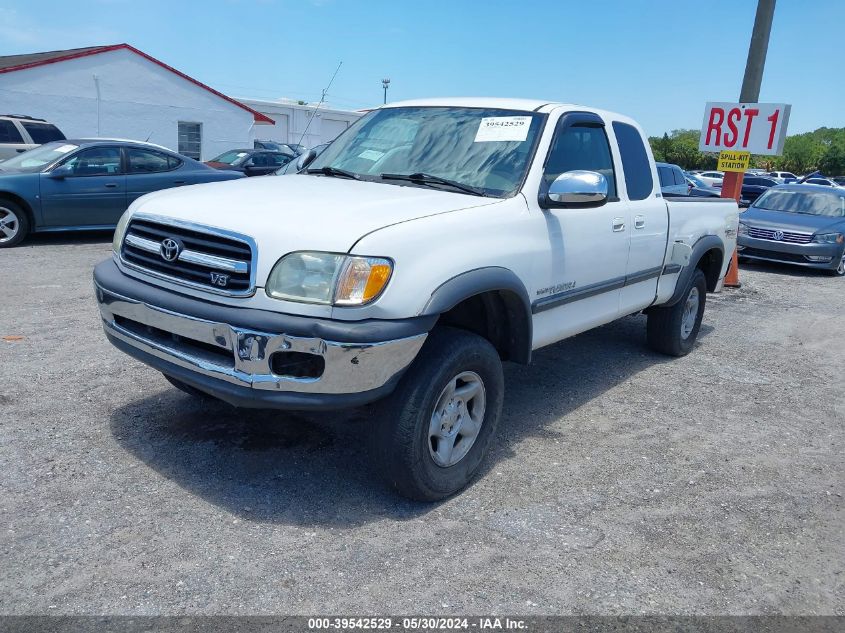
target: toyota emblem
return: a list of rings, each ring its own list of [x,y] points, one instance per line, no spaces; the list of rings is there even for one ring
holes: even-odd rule
[[[161,242],[160,251],[160,255],[165,261],[172,262],[177,260],[182,249],[180,244],[177,240],[170,238],[166,238]]]
[[[784,236],[784,232],[781,230],[775,230],[773,234],[773,239],[777,241],[779,241],[783,240]]]

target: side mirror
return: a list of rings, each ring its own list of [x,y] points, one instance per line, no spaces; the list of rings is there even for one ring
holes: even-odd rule
[[[741,199],[738,204],[739,208],[743,208],[744,209],[750,207],[751,203],[750,201],[745,199]]]
[[[608,199],[608,185],[605,176],[597,172],[582,170],[574,170],[560,174],[551,184],[547,193],[541,196],[540,205],[545,208],[565,208],[594,207],[603,205]]]
[[[64,164],[55,168],[48,173],[48,177],[55,179],[63,179],[69,177],[73,175],[73,169],[69,164]]]
[[[313,149],[309,149],[302,154],[298,159],[296,167],[298,172],[304,169],[317,157],[317,153]]]

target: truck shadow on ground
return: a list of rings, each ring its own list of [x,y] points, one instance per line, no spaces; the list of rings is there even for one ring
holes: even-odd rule
[[[386,518],[403,520],[423,515],[437,506],[410,502],[395,495],[377,478],[368,447],[375,407],[365,407],[345,412],[306,413],[242,410],[211,400],[198,400],[171,388],[128,404],[112,413],[111,432],[122,447],[186,490],[246,520],[301,525],[356,526]],[[485,473],[510,456],[523,438],[531,436],[558,435],[548,426],[641,371],[672,360],[648,350],[645,345],[645,316],[629,317],[541,350],[530,367],[506,365],[506,398],[497,443],[484,468]],[[704,325],[700,335],[705,336],[713,329]]]

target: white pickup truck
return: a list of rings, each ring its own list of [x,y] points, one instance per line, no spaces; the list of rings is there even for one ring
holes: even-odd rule
[[[212,396],[242,408],[331,409],[381,401],[374,424],[375,454],[390,484],[406,497],[439,500],[463,488],[476,472],[494,436],[504,397],[502,361],[528,364],[535,350],[621,317],[646,311],[648,344],[662,353],[679,356],[691,351],[701,324],[706,292],[719,291],[735,244],[739,210],[733,200],[663,199],[651,151],[638,124],[625,116],[581,106],[510,99],[438,99],[391,104],[363,116],[318,156],[304,154],[299,174],[193,186],[149,194],[134,202],[122,218],[114,237],[114,256],[94,269],[95,289],[107,338],[120,349],[163,373],[173,385],[195,396]]]

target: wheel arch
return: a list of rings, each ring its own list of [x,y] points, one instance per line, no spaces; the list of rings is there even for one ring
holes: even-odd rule
[[[502,359],[524,364],[530,363],[533,334],[533,325],[529,297],[525,286],[513,271],[502,267],[485,267],[463,273],[448,280],[434,290],[420,315],[438,315],[438,324],[469,330],[484,337],[492,343]]]
[[[4,190],[0,190],[0,200],[8,200],[20,206],[26,214],[30,227],[30,231],[34,231],[35,227],[35,220],[34,211],[29,203],[24,198],[17,194]]]
[[[708,291],[712,292],[716,290],[724,260],[724,243],[717,235],[707,235],[699,239],[692,248],[689,262],[681,271],[678,277],[673,295],[664,305],[671,306],[680,301],[684,294],[685,289],[690,279],[697,269],[701,269],[705,276]]]

